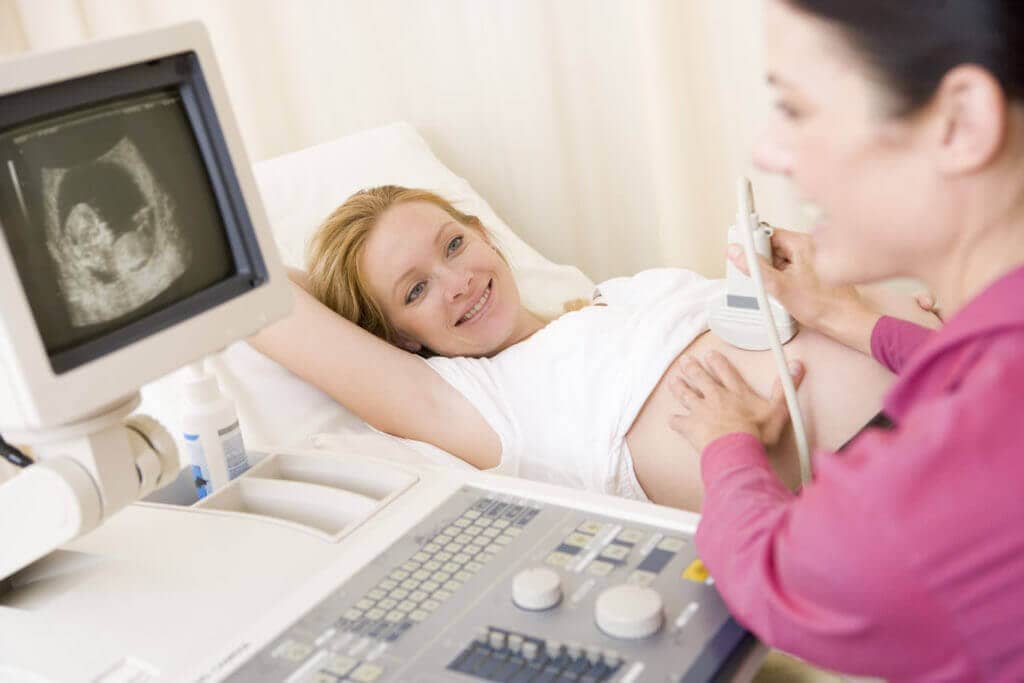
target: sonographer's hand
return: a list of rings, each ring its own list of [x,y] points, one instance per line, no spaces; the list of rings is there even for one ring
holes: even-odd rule
[[[814,328],[853,348],[869,354],[871,332],[880,315],[872,311],[863,301],[855,288],[848,285],[833,285],[823,280],[814,268],[814,239],[808,234],[773,227],[771,241],[774,262],[770,264],[763,257],[759,257],[765,289],[783,305],[793,318],[803,325]],[[728,258],[742,272],[749,275],[745,256],[741,245],[731,244],[728,249]]]
[[[738,432],[751,433],[768,448],[777,443],[790,419],[781,383],[776,379],[769,397],[765,398],[753,390],[727,358],[718,352],[710,352],[704,358],[704,365],[689,355],[680,358],[669,381],[670,389],[680,404],[678,412],[670,418],[670,427],[687,439],[699,453],[711,442],[724,435]],[[803,365],[797,360],[789,364],[794,386],[799,386],[805,374]]]

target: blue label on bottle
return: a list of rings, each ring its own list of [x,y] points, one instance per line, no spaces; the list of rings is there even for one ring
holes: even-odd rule
[[[198,499],[201,499],[212,493],[209,471],[204,451],[198,440],[198,435],[185,433],[184,436],[187,450],[188,450],[194,478],[194,485],[197,491]]]

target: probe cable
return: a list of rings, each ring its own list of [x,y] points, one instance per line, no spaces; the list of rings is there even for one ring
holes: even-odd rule
[[[23,452],[16,447],[10,444],[0,436],[0,456],[12,464],[18,467],[24,468],[32,465],[34,461]]]
[[[755,252],[751,229],[740,230],[749,271],[754,282],[759,306],[764,313],[764,320],[769,337],[771,349],[775,359],[787,406],[794,428],[799,457],[802,487],[806,487],[811,482],[812,470],[804,423],[797,399],[796,392],[775,323],[774,316],[764,286],[760,265]],[[748,222],[748,227],[755,215],[745,217]]]

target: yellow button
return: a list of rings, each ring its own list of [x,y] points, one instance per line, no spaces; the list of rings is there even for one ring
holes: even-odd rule
[[[702,583],[709,577],[709,573],[702,561],[696,558],[682,573],[681,578],[687,579],[695,582]]]
[[[603,529],[605,525],[601,523],[592,520],[584,522],[577,528],[581,532],[595,535]]]
[[[611,572],[614,567],[612,564],[601,561],[592,561],[587,568],[587,573],[591,575],[601,577],[606,576]]]

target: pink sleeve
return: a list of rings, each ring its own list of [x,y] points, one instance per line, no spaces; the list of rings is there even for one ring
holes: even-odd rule
[[[871,338],[871,347],[872,355],[881,363],[893,372],[898,374],[904,366],[907,360],[935,331],[908,321],[888,316],[882,316],[873,328]]]
[[[845,455],[818,454],[814,483],[798,496],[785,489],[769,467],[763,447],[751,434],[728,434],[709,444],[701,455],[705,498],[696,538],[697,551],[714,578],[718,590],[736,618],[769,645],[805,658],[816,664],[849,673],[896,674],[933,663],[943,638],[937,635],[926,642],[908,643],[905,635],[929,620],[940,619],[910,568],[904,564],[905,547],[885,534],[886,512],[863,508],[865,487],[873,487],[871,468],[867,466],[872,453],[892,449],[883,442],[885,435],[879,431],[859,438]]]

